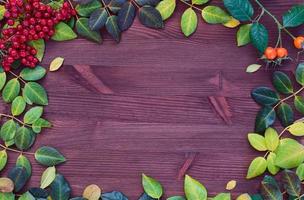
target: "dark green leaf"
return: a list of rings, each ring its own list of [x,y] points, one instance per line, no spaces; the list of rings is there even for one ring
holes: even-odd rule
[[[14,139],[17,129],[16,123],[15,123],[13,119],[6,121],[2,126],[0,132],[1,139],[4,141],[9,141],[13,139]]]
[[[17,78],[15,78],[8,81],[3,90],[2,95],[4,102],[9,103],[11,103],[18,95],[20,91],[20,84]]]
[[[304,5],[294,5],[292,8],[285,13],[284,12],[283,19],[283,26],[286,27],[296,27],[304,23]]]
[[[296,95],[294,99],[294,105],[296,109],[296,110],[303,114],[304,114],[304,98],[301,96]]]
[[[45,43],[43,39],[39,39],[37,40],[32,40],[28,42],[29,45],[33,47],[37,50],[37,54],[34,56],[41,62],[44,56],[45,48]]]
[[[291,106],[286,103],[282,102],[278,107],[277,111],[277,115],[281,123],[284,127],[286,127],[290,125],[294,122],[294,114],[292,109]]]
[[[280,187],[278,183],[274,177],[273,176],[265,175],[263,179],[263,182],[269,184],[273,185],[276,189],[280,189]]]
[[[68,200],[70,196],[71,192],[71,189],[69,184],[61,174],[57,174],[55,179],[52,183],[50,187],[51,191],[51,193],[50,195],[53,200]]]
[[[16,166],[10,170],[8,174],[8,178],[9,178],[13,181],[15,186],[14,189],[15,192],[19,192],[24,186],[26,183],[28,179],[27,173],[25,169],[26,168]]]
[[[141,6],[147,5],[154,6],[155,7],[160,1],[161,0],[134,0]]]
[[[24,116],[24,123],[28,124],[32,124],[40,118],[43,112],[43,107],[39,106],[35,106],[37,107],[34,107],[27,111]]]
[[[120,40],[121,31],[120,30],[117,23],[117,16],[111,15],[113,16],[108,17],[107,21],[106,22],[106,29],[108,33],[112,36],[112,38],[116,40],[116,42],[119,42]]]
[[[54,148],[52,147],[44,146],[40,148],[35,152],[35,159],[41,164],[45,166],[53,166],[57,165],[66,161],[65,157],[59,152]]]
[[[55,25],[55,33],[51,38],[52,40],[59,41],[63,41],[72,40],[76,38],[77,38],[77,36],[75,32],[74,32],[70,26],[63,22],[59,22],[59,23]]]
[[[81,5],[86,4],[87,4],[93,1],[94,0],[74,0],[72,1],[78,4],[83,4]]]
[[[156,199],[151,197],[145,193],[143,193],[139,198],[138,200],[158,200]]]
[[[255,88],[251,93],[252,98],[259,104],[264,106],[268,106],[275,105],[280,99],[279,95],[274,91],[271,89],[267,87],[257,87],[259,88]]]
[[[251,4],[248,0],[224,0],[224,5],[231,15],[235,18],[241,21],[250,21],[254,13],[254,10]]]
[[[144,6],[139,9],[139,19],[141,23],[147,27],[157,29],[163,28],[164,26],[162,18],[158,10],[157,11],[154,7],[150,6],[146,5],[148,6]]]
[[[31,101],[30,102],[40,105],[48,105],[48,98],[45,89],[39,84],[35,82],[28,82],[27,84],[26,82],[23,92],[23,96],[27,103],[28,103],[27,99]]]
[[[12,103],[11,110],[13,116],[17,116],[21,114],[22,114],[26,107],[26,103],[22,96],[19,96],[15,98]]]
[[[15,195],[12,193],[4,193],[0,192],[0,199],[3,200],[1,199],[6,200],[15,200]]]
[[[262,24],[255,22],[254,24],[253,22],[250,32],[250,37],[251,41],[255,48],[257,48],[261,55],[262,54],[263,54],[268,45],[268,30]]]
[[[132,3],[128,1],[125,3],[124,3],[122,7],[119,11],[117,16],[118,18],[118,26],[122,32],[126,30],[132,25],[136,15],[136,10]]]
[[[261,187],[261,193],[264,199],[265,200],[283,200],[283,196],[281,192],[278,188],[273,185],[269,183],[262,182]]]
[[[99,32],[93,31],[90,29],[89,24],[89,19],[85,18],[79,18],[76,23],[76,29],[79,35],[80,35],[95,42],[100,43],[101,43],[101,39],[102,40]]]
[[[118,191],[114,191],[110,192],[104,193],[102,195],[102,200],[128,200],[128,198],[122,193]]]
[[[39,199],[41,198],[46,199],[49,195],[48,191],[44,189],[36,187],[32,188],[30,188],[29,191],[35,198]]]
[[[120,10],[122,6],[126,1],[127,0],[111,0],[108,5],[108,7],[111,11],[112,12],[115,14]]]
[[[105,24],[109,15],[108,14],[106,10],[107,9],[102,8],[97,10],[92,13],[89,19],[89,25],[91,30],[96,31],[101,29]]]
[[[32,145],[35,139],[35,136],[31,130],[25,127],[19,127],[16,133],[15,140],[15,144],[19,150],[25,150],[29,149]]]
[[[293,88],[292,83],[290,79],[285,73],[278,71],[277,71],[273,73],[273,84],[277,91],[283,94],[292,94],[293,92]]]
[[[36,66],[35,68],[24,68],[20,73],[21,78],[25,79],[23,80],[31,81],[35,81],[39,80],[44,77],[46,73],[46,69],[40,66]]]
[[[288,170],[284,170],[282,173],[282,179],[283,185],[286,191],[289,195],[296,196],[300,196],[301,192],[301,182],[297,175],[292,171]]]
[[[92,1],[86,4],[81,4],[76,6],[75,8],[77,12],[80,16],[87,17],[89,17],[93,11],[94,12],[96,10],[101,8],[102,6],[100,2],[101,1],[95,0]]]
[[[16,162],[16,166],[23,167],[24,167],[27,173],[27,177],[30,177],[32,173],[32,169],[31,164],[28,158],[25,156],[21,154],[22,155],[19,155]]]
[[[267,106],[262,108],[261,109],[258,113],[256,117],[255,126],[255,128],[256,132],[261,133],[263,133],[265,130],[267,128],[273,124],[275,122],[276,116],[274,109],[271,107]]]
[[[253,194],[255,195],[251,195],[251,200],[263,200],[263,197],[259,194]]]
[[[304,86],[304,63],[300,63],[297,67],[296,72],[296,78],[297,82],[303,86]]]

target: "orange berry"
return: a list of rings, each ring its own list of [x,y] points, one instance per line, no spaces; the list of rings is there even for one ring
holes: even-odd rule
[[[279,48],[276,49],[278,59],[279,58],[283,58],[288,56],[288,52],[286,48],[281,48],[283,47]]]
[[[298,49],[303,49],[304,41],[304,37],[300,36],[294,39],[294,46]]]
[[[276,49],[275,49],[271,47],[267,47],[264,53],[265,57],[269,60],[274,60],[277,56],[277,54]]]

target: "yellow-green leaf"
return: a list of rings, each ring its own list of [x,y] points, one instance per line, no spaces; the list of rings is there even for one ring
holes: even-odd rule
[[[228,22],[222,24],[226,27],[229,28],[234,28],[240,25],[240,21],[232,17],[231,18]]]
[[[239,195],[236,200],[251,200],[251,198],[249,194],[248,193],[244,193],[244,194]]]
[[[267,168],[269,172],[273,175],[275,175],[279,172],[280,168],[275,165],[276,154],[272,152],[270,152],[267,157]]]
[[[57,57],[51,62],[50,66],[49,71],[57,71],[62,65],[64,61],[64,58],[60,57]]]
[[[187,8],[189,9],[186,9],[181,18],[181,29],[184,35],[187,37],[194,33],[197,27],[198,21],[197,16],[195,12],[192,8]]]
[[[158,199],[162,196],[163,192],[163,189],[160,183],[155,179],[144,174],[142,174],[142,185],[144,189],[144,190],[150,197]]]
[[[233,190],[236,186],[237,182],[234,180],[232,180],[228,182],[226,186],[226,190]]]
[[[208,23],[213,24],[221,24],[229,22],[231,20],[231,16],[222,9],[220,7],[214,6],[206,6],[202,11],[202,16],[204,20]]]
[[[194,179],[188,175],[185,176],[184,186],[184,190],[187,200],[207,200],[207,191],[205,187],[198,181]]]
[[[266,151],[267,149],[265,139],[264,137],[258,134],[254,133],[249,133],[248,136],[249,143],[250,143],[252,147],[259,151]]]
[[[292,135],[297,136],[304,136],[304,122],[302,121],[298,121],[300,122],[296,122],[292,124],[288,127],[288,130]]]
[[[56,176],[56,169],[53,165],[52,167],[48,167],[43,173],[41,177],[40,186],[40,188],[44,189],[45,188],[49,186],[54,180]]]
[[[278,146],[280,141],[279,142],[279,137],[277,131],[274,129],[270,127],[268,128],[267,128],[265,132],[265,136],[266,146],[269,151],[275,151]]]
[[[176,5],[176,0],[164,0],[160,2],[156,7],[156,8],[160,13],[162,17],[163,20],[165,20],[169,18],[173,13],[175,9]]]
[[[264,157],[258,157],[254,159],[251,163],[248,169],[247,175],[246,178],[249,179],[256,177],[264,173],[267,167],[267,162]]]

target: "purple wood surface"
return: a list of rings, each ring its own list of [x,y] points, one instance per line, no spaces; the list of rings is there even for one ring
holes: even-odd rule
[[[103,44],[99,45],[80,39],[64,43],[48,42],[43,66],[47,66],[54,57],[61,56],[65,57],[65,66],[55,73],[49,73],[42,83],[48,90],[50,105],[46,107],[45,117],[51,120],[55,127],[40,134],[32,151],[42,145],[51,145],[59,149],[68,159],[67,163],[59,167],[58,171],[68,179],[75,195],[80,195],[87,184],[96,183],[105,191],[120,190],[132,199],[136,199],[142,193],[141,182],[141,173],[145,173],[158,179],[164,186],[166,196],[182,194],[182,173],[187,173],[204,183],[211,195],[224,190],[227,181],[234,179],[239,182],[235,194],[243,192],[254,192],[258,186],[259,178],[249,181],[244,178],[250,161],[259,154],[250,147],[247,141],[247,133],[253,131],[255,117],[258,107],[249,96],[252,88],[262,85],[270,86],[271,71],[263,70],[253,75],[245,74],[245,66],[256,62],[256,50],[251,46],[236,48],[235,36],[236,30],[214,25],[208,25],[200,19],[197,32],[188,40],[180,33],[179,22],[181,14],[186,7],[179,3],[178,10],[171,19],[166,22],[166,29],[159,31],[145,28],[136,21],[132,28],[123,34],[121,43],[117,44],[105,34]],[[264,0],[263,2],[267,8],[279,16],[294,4],[303,2],[299,0]],[[33,175],[29,185],[38,186],[43,168],[33,161]],[[264,23],[270,30],[271,42],[274,46],[277,31],[269,17],[265,17]],[[225,120],[219,113],[223,101],[230,106]],[[284,65],[284,70],[291,71],[296,67],[294,62]],[[287,47],[292,50],[291,41],[285,34],[284,41]],[[11,166],[16,161],[12,155],[9,160]],[[297,35],[302,32],[298,30],[291,30]],[[7,105],[2,105],[2,110],[8,110]],[[295,58],[295,51],[291,51],[291,55]],[[220,1],[212,2],[221,5]]]

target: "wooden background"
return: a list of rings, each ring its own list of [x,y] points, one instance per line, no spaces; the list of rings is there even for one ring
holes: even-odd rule
[[[57,169],[66,176],[72,186],[74,195],[79,195],[87,184],[96,183],[106,191],[117,190],[122,191],[131,199],[137,199],[142,192],[141,183],[141,172],[157,178],[164,186],[166,196],[181,194],[183,182],[180,177],[187,167],[187,164],[191,165],[186,173],[203,182],[211,195],[224,190],[227,181],[234,179],[239,182],[235,194],[243,192],[256,192],[259,179],[248,181],[244,178],[250,161],[259,154],[250,147],[247,141],[247,133],[253,131],[255,116],[259,107],[250,97],[250,91],[257,86],[270,86],[271,72],[266,70],[250,75],[245,72],[246,66],[256,62],[256,50],[251,46],[236,48],[235,36],[236,30],[214,25],[208,25],[200,18],[197,32],[187,40],[181,33],[179,26],[180,17],[186,6],[178,2],[178,8],[173,17],[166,22],[166,28],[160,31],[148,29],[139,24],[137,18],[133,27],[123,34],[121,43],[117,44],[105,33],[103,45],[98,45],[82,39],[61,43],[49,42],[43,64],[46,68],[51,60],[59,55],[65,58],[65,66],[55,73],[50,73],[42,83],[48,90],[50,105],[46,108],[45,117],[53,122],[54,128],[43,132],[34,146],[33,151],[41,145],[50,145],[59,149],[67,157],[68,162]],[[264,5],[279,17],[294,4],[303,2],[300,0],[263,0]],[[43,168],[34,162],[33,175],[29,185],[38,186]],[[219,115],[221,108],[216,109],[216,102],[225,99],[229,107],[225,120]],[[273,45],[278,32],[270,18],[265,16],[265,24],[270,30]],[[292,62],[285,65],[284,70],[292,71],[296,64]],[[291,49],[291,40],[284,34],[284,43]],[[13,155],[10,159],[11,166],[16,160]],[[221,1],[214,1],[211,3],[222,5]],[[296,35],[302,31],[292,30]],[[295,57],[294,49],[290,55]]]

